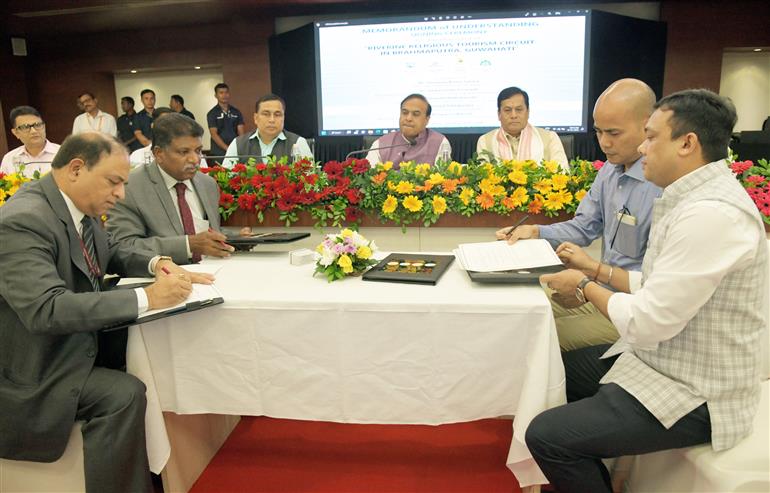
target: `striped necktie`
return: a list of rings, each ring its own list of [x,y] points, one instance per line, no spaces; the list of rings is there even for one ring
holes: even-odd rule
[[[100,271],[97,258],[95,252],[94,240],[93,221],[89,216],[84,216],[81,221],[82,227],[82,231],[81,236],[84,256],[89,270],[89,278],[94,291],[101,291],[100,280]]]

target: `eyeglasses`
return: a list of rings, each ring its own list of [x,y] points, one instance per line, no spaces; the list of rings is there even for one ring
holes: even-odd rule
[[[45,126],[44,122],[40,121],[35,123],[29,124],[23,124],[16,127],[16,131],[17,130],[21,132],[28,132],[33,128],[37,130],[41,129]]]

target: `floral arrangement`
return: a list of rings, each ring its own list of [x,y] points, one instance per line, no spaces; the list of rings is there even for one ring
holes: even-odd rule
[[[736,161],[729,163],[729,166],[756,205],[765,224],[770,225],[770,162],[765,159],[759,159],[756,163],[749,161]]]
[[[0,206],[3,206],[7,200],[17,192],[21,185],[33,179],[39,179],[40,174],[37,170],[31,178],[24,175],[23,172],[24,167],[22,164],[17,171],[13,173],[7,174],[0,172]]]
[[[218,167],[201,169],[216,180],[220,187],[220,213],[225,219],[238,209],[255,213],[261,223],[266,209],[277,208],[280,212],[280,219],[288,225],[297,220],[299,211],[307,211],[316,219],[316,227],[358,225],[365,211],[379,215],[383,221],[390,220],[403,227],[410,223],[434,224],[443,213],[450,212],[468,216],[484,211],[507,215],[514,211],[554,216],[562,212],[573,213],[590,187],[602,163],[573,159],[569,171],[561,170],[555,161],[522,161],[512,160],[488,163],[471,162],[465,165],[453,161],[430,164],[404,163],[396,170],[389,161],[372,167],[366,159],[349,159],[343,162],[331,161],[319,166],[306,159],[289,165],[285,159],[264,163],[240,163],[229,169]]]
[[[359,233],[346,228],[339,233],[326,235],[323,241],[316,247],[316,251],[320,256],[316,264],[315,273],[323,273],[330,282],[340,279],[348,275],[360,273],[378,261],[371,257],[377,249],[375,243],[367,240]]]

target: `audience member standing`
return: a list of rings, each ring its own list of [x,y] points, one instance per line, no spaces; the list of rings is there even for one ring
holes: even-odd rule
[[[194,120],[195,120],[194,114],[185,108],[184,98],[181,95],[175,94],[170,97],[169,107],[174,111],[182,114]]]
[[[229,104],[230,98],[229,86],[224,83],[219,83],[214,87],[216,97],[218,104],[213,107],[207,114],[207,121],[211,137],[211,143],[210,156],[224,156],[227,148],[236,137],[245,133],[245,129],[244,120],[241,112],[236,108]]]
[[[100,110],[98,106],[98,100],[91,92],[84,92],[77,98],[78,104],[82,108],[84,112],[76,117],[73,123],[72,134],[74,135],[86,131],[97,131],[113,136],[117,136],[117,126],[115,118],[111,115]]]
[[[9,118],[13,135],[22,142],[21,146],[6,153],[0,164],[0,172],[7,174],[18,172],[24,164],[23,174],[31,178],[35,171],[42,173],[50,171],[52,161],[60,146],[47,140],[45,125],[38,111],[30,106],[19,106],[11,110]]]
[[[134,134],[136,113],[134,109],[135,104],[134,99],[128,96],[126,96],[121,98],[121,108],[124,114],[117,118],[117,122],[118,136],[121,142],[128,147],[129,151],[132,152],[143,147]]]
[[[136,137],[142,146],[149,146],[152,140],[152,115],[155,108],[156,100],[156,96],[154,91],[150,89],[144,89],[140,95],[143,106],[143,110],[137,113],[135,119],[135,127],[134,132]]]

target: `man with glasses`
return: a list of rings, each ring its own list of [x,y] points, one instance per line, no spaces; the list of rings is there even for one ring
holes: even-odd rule
[[[117,137],[117,126],[115,118],[111,115],[100,110],[98,106],[98,100],[91,92],[84,92],[77,99],[78,106],[83,110],[83,113],[77,116],[74,121],[72,132],[73,135],[87,131],[97,131]]]
[[[601,236],[603,240],[601,262],[593,262],[585,274],[594,279],[600,276],[605,279],[611,274],[610,265],[639,271],[646,249],[652,216],[653,201],[661,195],[661,189],[645,179],[638,146],[645,140],[644,127],[653,110],[656,95],[648,85],[636,79],[622,79],[610,85],[597,100],[593,115],[598,142],[607,159],[599,171],[591,188],[581,202],[572,220],[550,225],[520,225],[511,232],[508,227],[497,231],[497,237],[513,243],[519,239],[536,238],[546,239],[555,247],[565,244],[557,253],[568,264],[572,255],[584,255],[578,246],[587,246]],[[573,296],[564,297],[555,292],[552,297],[555,318],[561,349],[565,351],[598,344],[615,342],[619,334],[613,324],[590,303],[581,303]]]
[[[154,157],[153,161],[133,170],[126,185],[125,198],[118,202],[107,221],[107,228],[117,241],[127,243],[136,249],[149,250],[161,255],[171,257],[177,265],[199,262],[203,255],[226,257],[235,249],[225,243],[226,238],[220,231],[220,221],[218,209],[219,193],[217,185],[213,178],[198,171],[201,160],[203,128],[195,121],[178,113],[171,112],[154,121],[152,150]]]
[[[31,106],[18,106],[11,110],[9,117],[12,134],[24,144],[12,150],[5,155],[0,163],[0,173],[9,174],[17,172],[23,168],[23,174],[28,177],[32,177],[35,172],[45,173],[51,170],[51,163],[60,146],[47,140],[45,126],[39,112]]]

